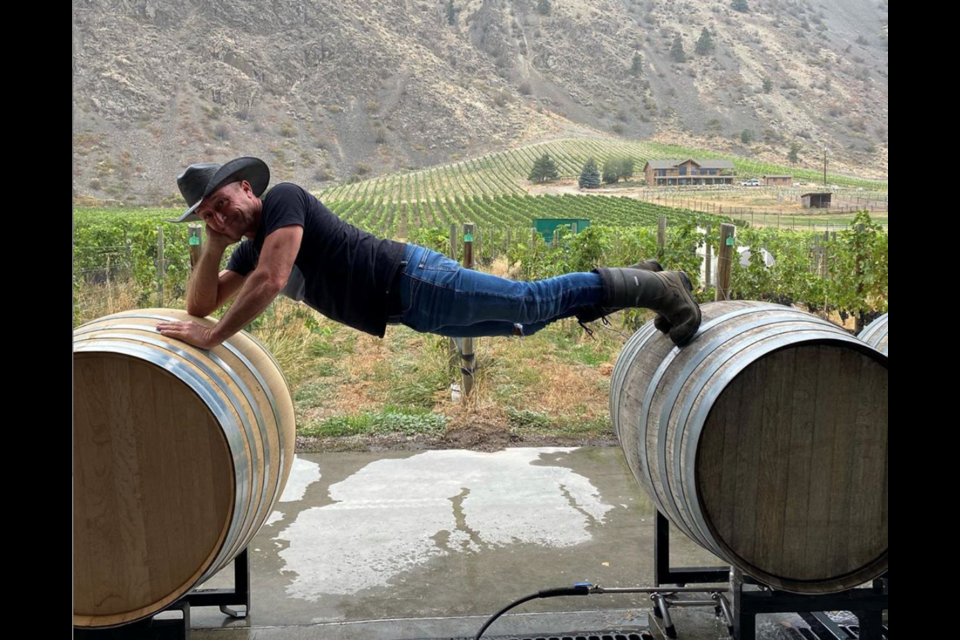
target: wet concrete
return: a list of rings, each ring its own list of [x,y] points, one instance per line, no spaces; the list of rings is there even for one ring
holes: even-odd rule
[[[610,588],[653,585],[654,507],[629,472],[619,448],[513,449],[492,453],[461,451],[311,454],[300,455],[278,508],[250,546],[252,605],[248,618],[234,621],[213,608],[192,609],[193,638],[200,640],[401,640],[472,637],[487,617],[515,599],[546,588],[587,581]],[[500,620],[487,632],[489,636],[648,628],[649,599],[641,595],[593,595],[533,601]],[[681,611],[674,615],[683,638],[725,638],[727,633],[710,609]],[[720,561],[678,533],[671,538],[673,566],[712,566]],[[759,637],[794,638],[775,634],[800,618],[781,616],[764,623],[771,630]],[[230,568],[202,586],[224,588],[233,586]]]

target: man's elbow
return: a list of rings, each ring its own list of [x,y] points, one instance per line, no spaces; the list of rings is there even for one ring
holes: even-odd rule
[[[186,310],[188,314],[197,317],[205,317],[211,314],[215,310],[215,306],[209,305],[203,305],[193,301],[188,300],[186,306]]]
[[[286,285],[290,273],[285,274],[281,273],[270,273],[268,272],[263,274],[262,278],[259,283],[261,290],[272,296],[279,295]]]
[[[286,285],[287,280],[283,279],[279,279],[273,278],[268,281],[268,290],[270,294],[274,297],[278,296],[283,290]]]

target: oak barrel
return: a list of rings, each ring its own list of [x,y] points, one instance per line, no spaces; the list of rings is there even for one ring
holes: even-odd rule
[[[856,586],[885,573],[888,562],[888,358],[829,322],[794,308],[757,302],[737,301],[703,304],[703,325],[693,341],[679,350],[649,322],[626,343],[612,375],[610,405],[612,421],[630,468],[664,516],[701,546],[765,584],[796,593],[831,593]]]
[[[277,503],[292,466],[295,440],[294,410],[289,388],[275,360],[252,336],[242,332],[209,352],[161,335],[155,329],[158,320],[192,320],[210,325],[214,322],[171,309],[147,309],[114,314],[83,325],[74,331],[74,626],[109,628],[153,615],[229,564],[245,548]]]

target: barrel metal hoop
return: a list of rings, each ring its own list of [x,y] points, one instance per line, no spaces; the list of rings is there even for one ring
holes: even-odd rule
[[[879,350],[882,342],[887,339],[889,326],[887,319],[888,314],[884,314],[869,325],[859,336],[861,340]],[[888,355],[888,349],[881,350],[884,355]]]

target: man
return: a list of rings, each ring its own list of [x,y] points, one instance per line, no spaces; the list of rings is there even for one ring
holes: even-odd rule
[[[341,220],[305,189],[291,183],[277,185],[261,199],[269,181],[269,169],[262,160],[244,156],[221,165],[213,163],[192,164],[176,180],[189,208],[176,222],[200,220],[206,224],[207,242],[188,285],[186,307],[191,316],[207,316],[236,295],[235,303],[212,329],[193,322],[161,322],[156,328],[163,334],[206,349],[215,347],[250,323],[281,293],[304,302],[329,318],[382,338],[387,324],[403,324],[417,331],[456,337],[528,335],[559,319],[575,316],[584,324],[626,307],[646,307],[659,313],[656,326],[680,346],[694,337],[701,320],[700,309],[691,295],[691,285],[685,273],[663,271],[655,261],[642,262],[629,268],[601,268],[589,273],[574,273],[535,282],[514,281],[463,268],[455,261],[423,247],[377,238]],[[218,269],[225,250],[245,237],[249,239],[234,250],[224,271]]]

